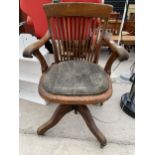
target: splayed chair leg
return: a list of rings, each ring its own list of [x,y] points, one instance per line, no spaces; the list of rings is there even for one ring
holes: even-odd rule
[[[82,105],[59,105],[51,118],[45,123],[38,128],[37,133],[38,135],[42,135],[49,129],[56,125],[61,119],[64,115],[73,110],[77,113],[78,112],[82,116],[86,123],[88,127],[96,138],[97,138],[101,145],[101,147],[104,147],[105,146],[107,142],[106,143],[106,139],[105,137],[97,127],[89,110],[87,107],[88,106]]]
[[[37,133],[38,135],[42,135],[49,129],[56,125],[61,119],[65,114],[73,110],[73,106],[67,105],[59,105],[51,118],[45,123],[38,128]]]
[[[87,107],[88,106],[83,105],[82,106],[78,106],[77,111],[78,109],[78,111],[82,116],[86,123],[88,127],[96,138],[97,138],[101,145],[101,148],[105,146],[107,142],[105,137],[102,133],[97,127],[89,110]]]

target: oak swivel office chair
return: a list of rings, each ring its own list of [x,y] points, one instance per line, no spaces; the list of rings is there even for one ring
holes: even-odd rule
[[[59,104],[52,117],[37,130],[38,135],[42,135],[49,129],[56,125],[65,114],[73,110],[77,113],[81,114],[88,127],[101,144],[101,147],[105,146],[107,141],[105,137],[97,127],[87,106],[89,104],[96,104],[105,101],[111,97],[112,93],[112,85],[110,77],[112,63],[118,58],[121,61],[128,59],[128,54],[126,50],[116,44],[110,39],[105,30],[109,15],[112,11],[112,6],[93,3],[59,3],[57,4],[47,4],[43,5],[47,17],[49,30],[42,39],[28,46],[24,51],[23,56],[31,58],[31,57],[36,56],[40,62],[42,71],[42,75],[40,79],[39,88],[39,95],[46,100],[51,103],[53,102]],[[52,41],[55,61],[48,66],[44,58],[39,51],[39,48],[46,43],[50,38]],[[98,61],[100,53],[100,47],[104,41],[111,49],[111,54],[105,66],[98,65]],[[97,18],[105,19],[105,25],[97,24]],[[55,25],[51,24],[53,20],[57,23]],[[74,32],[75,29],[77,33],[70,33]]]

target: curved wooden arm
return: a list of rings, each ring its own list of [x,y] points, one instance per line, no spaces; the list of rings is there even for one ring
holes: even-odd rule
[[[117,53],[112,52],[112,53],[109,58],[105,66],[104,70],[105,70],[107,74],[111,75],[111,68],[113,63],[118,57]]]
[[[105,45],[108,45],[112,52],[106,64],[104,70],[105,68],[105,70],[110,76],[111,72],[111,68],[113,63],[116,59],[119,59],[119,61],[123,61],[128,59],[129,58],[129,54],[128,54],[127,50],[126,50],[122,47],[118,45],[113,41],[111,40],[112,36],[110,33],[106,32],[102,34],[103,42],[107,44]]]
[[[35,51],[38,50],[39,50],[40,46],[41,47],[49,40],[50,36],[50,34],[48,30],[45,35],[43,36],[45,37],[43,37],[39,40],[33,43],[25,48],[23,53],[23,57],[27,57],[31,58],[34,56],[32,56]]]
[[[33,56],[34,55],[39,61],[41,65],[42,71],[43,72],[45,72],[48,68],[47,62],[46,61],[41,53],[40,54],[39,48],[45,44],[49,39],[50,38],[50,34],[48,30],[45,35],[41,39],[30,45],[25,48],[23,53],[23,57],[32,58]]]
[[[123,47],[118,45],[111,39],[112,37],[112,35],[110,33],[106,32],[103,34],[103,41],[108,45],[112,52],[117,53],[118,57],[116,57],[120,60],[118,61],[123,61],[128,59],[129,57],[128,51],[124,48]]]

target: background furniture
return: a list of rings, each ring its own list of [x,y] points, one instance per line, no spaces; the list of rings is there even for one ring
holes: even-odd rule
[[[135,45],[135,36],[127,35],[123,36],[122,35],[122,39],[121,42],[125,45]],[[117,41],[118,41],[118,35],[116,36],[112,36],[112,40]]]
[[[121,20],[123,15],[124,9],[124,5],[125,7],[126,0],[104,0],[105,5],[106,4],[109,4],[113,6],[113,11],[115,11],[119,13],[120,13],[120,18]],[[131,4],[135,4],[135,0],[129,0],[129,6]]]
[[[120,15],[120,13],[114,12],[112,12],[109,17],[107,28],[107,31],[113,34],[114,35],[118,35],[119,34],[120,24],[121,24],[119,19]]]
[[[63,116],[67,113],[73,110],[77,113],[81,114],[87,125],[91,131],[98,140],[103,148],[106,144],[106,138],[102,133],[97,127],[86,104],[96,104],[105,101],[111,97],[112,93],[112,84],[110,79],[111,67],[113,63],[117,58],[121,61],[128,59],[128,54],[126,50],[121,47],[117,45],[111,40],[105,30],[108,17],[112,10],[112,6],[108,5],[104,5],[89,3],[59,3],[57,4],[45,4],[44,8],[48,21],[49,31],[46,32],[45,36],[38,41],[33,44],[28,46],[24,51],[23,56],[26,57],[32,58],[33,56],[37,57],[40,62],[42,71],[42,75],[40,80],[39,89],[39,94],[46,100],[52,103],[53,102],[60,104],[54,113],[52,118],[48,121],[38,128],[37,135],[43,135],[47,130],[56,125]],[[46,43],[50,38],[53,45],[54,55],[55,61],[49,66],[42,55],[39,51],[39,48]],[[110,47],[112,51],[110,56],[104,68],[104,69],[98,65],[97,66],[102,40]],[[105,24],[102,28],[101,25],[97,25],[97,18],[104,18]],[[57,24],[53,25],[51,20],[55,20]],[[54,29],[56,29],[56,36],[52,34]],[[69,32],[73,31],[74,33],[74,29],[76,29],[76,34]],[[73,36],[75,35],[79,35],[79,37]]]

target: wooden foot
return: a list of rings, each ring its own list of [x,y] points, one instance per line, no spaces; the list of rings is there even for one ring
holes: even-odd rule
[[[38,128],[37,133],[38,135],[42,135],[49,129],[56,125],[61,119],[65,114],[73,110],[73,106],[63,105],[59,105],[51,118],[45,123]]]
[[[105,137],[97,127],[88,108],[86,107],[88,106],[83,105],[82,106],[78,106],[77,109],[78,111],[82,116],[86,123],[88,127],[94,135],[98,140],[100,143],[102,148],[103,147],[105,146],[107,142]]]

